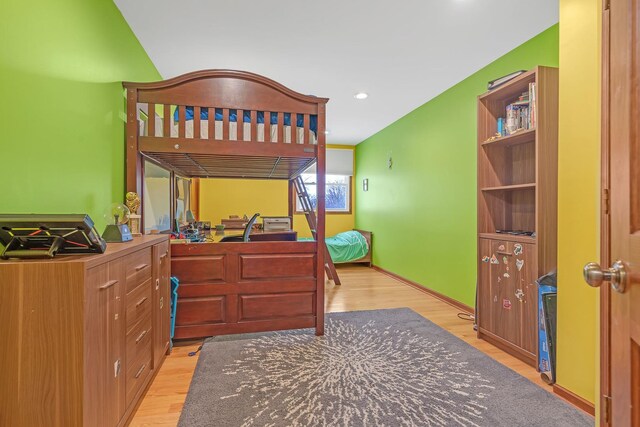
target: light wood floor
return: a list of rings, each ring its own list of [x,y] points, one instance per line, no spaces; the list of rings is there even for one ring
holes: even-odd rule
[[[551,387],[541,381],[535,369],[504,352],[483,341],[477,339],[471,321],[459,319],[457,315],[459,310],[431,296],[402,283],[388,276],[367,267],[355,266],[339,266],[338,271],[342,281],[342,287],[328,283],[326,287],[326,312],[335,312],[390,308],[408,307],[525,377],[551,393]],[[175,346],[172,353],[168,356],[132,420],[131,426],[176,426],[185,399],[198,357],[189,357],[188,353],[197,349],[201,342],[194,342]]]

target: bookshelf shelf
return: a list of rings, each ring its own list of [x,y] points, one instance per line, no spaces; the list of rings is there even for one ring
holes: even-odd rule
[[[481,238],[493,240],[500,240],[513,242],[530,243],[535,243],[537,238],[533,237],[524,235],[515,235],[503,233],[479,233],[479,237]]]
[[[536,128],[523,131],[510,135],[498,138],[491,141],[486,141],[481,143],[481,146],[486,147],[511,147],[522,144],[531,142],[535,142],[536,134]]]
[[[491,187],[486,187],[481,189],[481,191],[485,192],[496,191],[508,191],[528,189],[535,189],[536,185],[535,183],[527,183],[525,184],[510,185]]]
[[[558,125],[558,69],[539,66],[478,97],[478,130],[477,134],[478,166],[477,194],[478,198],[478,274],[477,307],[478,337],[501,347],[513,355],[534,366],[537,360],[537,318],[538,304],[536,279],[556,268],[557,238],[557,151]],[[489,141],[488,139],[498,132],[498,120],[511,130],[515,127],[530,128],[510,135]],[[496,230],[520,230],[535,233],[535,237],[496,232]]]

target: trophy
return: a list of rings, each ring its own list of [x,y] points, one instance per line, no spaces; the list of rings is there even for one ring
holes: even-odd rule
[[[138,210],[140,206],[140,199],[137,193],[133,192],[127,192],[125,198],[126,202],[125,203],[131,212],[129,218],[129,228],[133,236],[141,236],[140,226],[141,220],[141,215],[138,214]]]

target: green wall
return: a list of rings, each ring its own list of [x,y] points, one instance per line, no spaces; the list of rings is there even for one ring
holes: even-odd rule
[[[374,232],[374,264],[468,305],[474,307],[476,278],[476,96],[486,91],[487,81],[520,69],[530,69],[537,65],[558,66],[558,25],[555,25],[477,72],[358,145],[356,149],[356,227]],[[361,183],[364,178],[369,179],[369,192],[363,192]],[[387,169],[387,159],[390,154],[393,160],[393,168]]]
[[[124,100],[121,80],[160,80],[160,76],[112,0],[2,0],[0,24],[0,213],[90,213],[101,232],[104,226],[103,212],[113,201],[123,201],[124,181]]]

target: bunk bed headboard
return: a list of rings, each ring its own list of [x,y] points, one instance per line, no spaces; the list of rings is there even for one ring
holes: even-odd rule
[[[320,163],[320,150],[324,161],[325,139],[325,105],[329,99],[300,94],[268,78],[248,72],[228,70],[204,70],[190,73],[163,81],[147,83],[122,83],[127,91],[127,125],[126,129],[127,165],[127,190],[142,194],[143,158],[147,157],[182,176],[189,177],[222,177],[292,179],[314,162]]]

